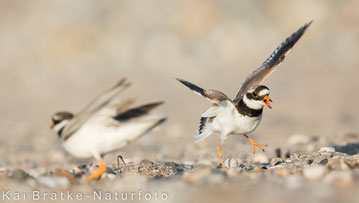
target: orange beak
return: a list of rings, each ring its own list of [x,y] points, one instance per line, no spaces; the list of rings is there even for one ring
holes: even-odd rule
[[[51,124],[50,128],[53,129],[55,125],[53,124],[55,123],[51,123]]]
[[[262,100],[265,105],[271,109],[273,107],[270,106],[270,102],[272,102],[272,100],[268,97],[270,96],[265,96],[263,100]]]

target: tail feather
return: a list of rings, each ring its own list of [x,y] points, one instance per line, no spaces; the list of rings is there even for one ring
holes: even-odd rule
[[[208,137],[213,133],[209,131],[207,131],[203,133],[195,136],[196,140],[193,142],[197,143],[207,138]]]
[[[202,134],[203,131],[206,125],[206,123],[208,119],[207,117],[201,117],[199,126],[198,131],[198,135]]]
[[[201,117],[200,122],[199,129],[198,127],[197,134],[193,137],[196,138],[195,143],[197,143],[201,141],[206,138],[212,134],[212,131],[209,130],[209,126],[205,124],[209,123],[208,122],[208,119],[211,119],[207,117]]]

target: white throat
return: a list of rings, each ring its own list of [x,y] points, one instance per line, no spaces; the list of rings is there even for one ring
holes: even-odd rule
[[[246,95],[244,95],[243,100],[243,101],[247,106],[248,107],[252,109],[258,110],[262,109],[264,104],[263,103],[262,101],[254,100],[252,100],[248,99]]]

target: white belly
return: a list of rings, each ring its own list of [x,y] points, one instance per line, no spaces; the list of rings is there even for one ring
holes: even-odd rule
[[[262,117],[262,114],[258,117],[253,117],[243,116],[238,113],[234,108],[232,113],[232,111],[223,111],[217,115],[215,119],[213,121],[212,126],[213,130],[222,133],[227,134],[225,133],[232,134],[246,134],[250,133],[256,129],[260,122]]]
[[[86,158],[93,157],[97,158],[101,155],[124,147],[133,141],[144,135],[148,128],[154,125],[157,121],[157,119],[150,119],[146,121],[140,121],[129,123],[123,124],[119,127],[96,122],[88,122],[63,143],[64,148],[70,153],[75,156],[79,158]]]

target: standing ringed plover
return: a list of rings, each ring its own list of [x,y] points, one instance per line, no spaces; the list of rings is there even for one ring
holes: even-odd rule
[[[195,93],[200,95],[212,102],[212,106],[201,115],[200,124],[195,137],[197,143],[208,137],[213,133],[216,132],[220,133],[221,143],[217,147],[217,149],[223,169],[225,166],[222,157],[221,146],[230,134],[244,135],[251,143],[254,151],[256,146],[264,151],[263,147],[268,145],[255,142],[247,135],[255,130],[261,121],[263,109],[264,105],[271,108],[270,103],[272,101],[269,97],[270,91],[268,87],[259,84],[276,69],[282,62],[294,45],[302,36],[312,22],[312,21],[303,26],[284,41],[279,46],[261,66],[250,73],[242,83],[234,99],[232,100],[225,94],[217,90],[206,90],[182,79],[176,79],[189,88]]]

